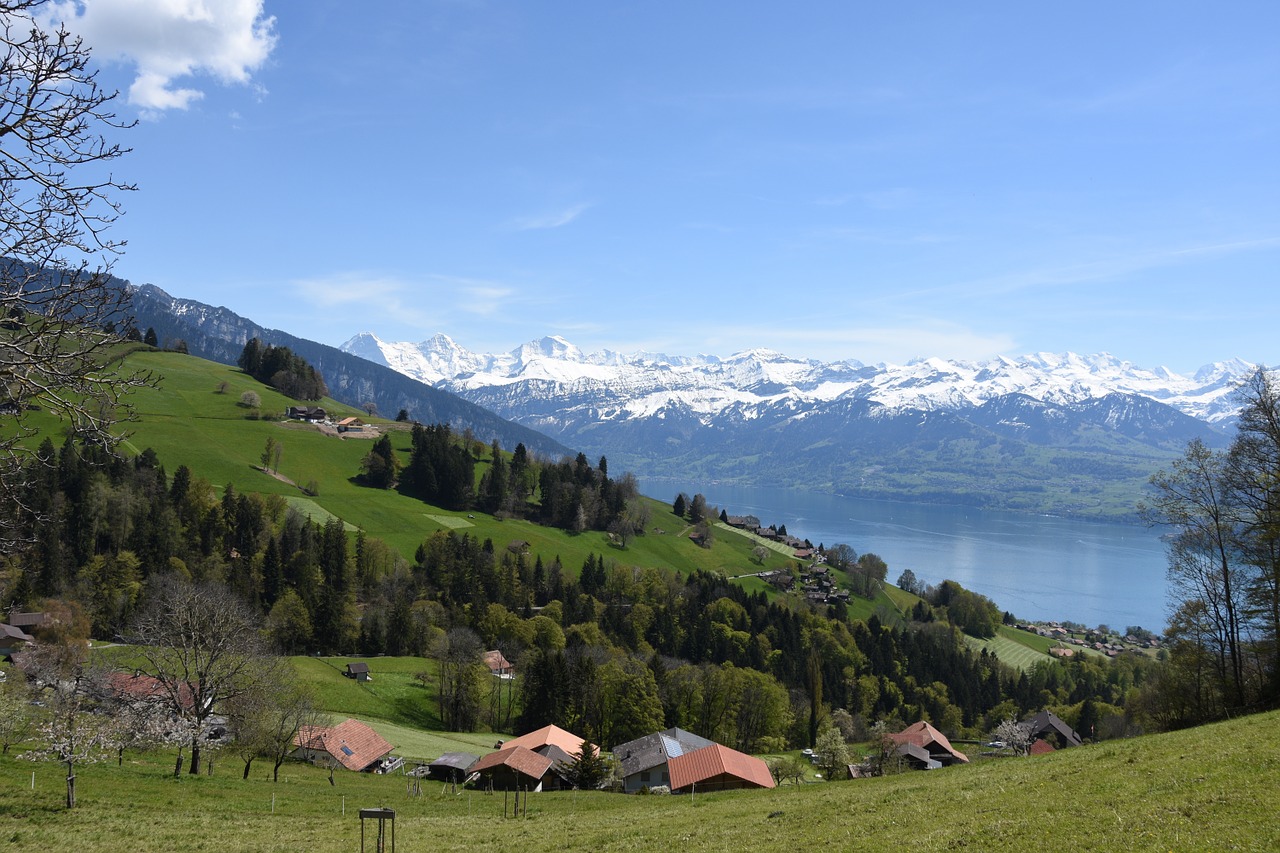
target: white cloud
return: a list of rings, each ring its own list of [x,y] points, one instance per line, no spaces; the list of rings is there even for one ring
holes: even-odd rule
[[[62,21],[69,30],[83,37],[98,58],[136,65],[137,73],[129,92],[129,102],[145,112],[157,113],[170,109],[185,109],[205,94],[200,89],[178,84],[179,79],[210,75],[223,84],[250,84],[252,74],[263,66],[276,45],[275,18],[264,14],[262,0],[56,0],[40,16],[46,26]]]
[[[558,228],[568,224],[576,219],[592,205],[585,203],[581,203],[565,209],[518,219],[514,221],[513,226],[516,230],[541,230]]]

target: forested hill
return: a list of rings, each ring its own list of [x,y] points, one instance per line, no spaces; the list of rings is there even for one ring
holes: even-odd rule
[[[190,354],[225,364],[235,365],[246,343],[255,336],[267,345],[285,346],[314,366],[322,375],[332,398],[358,408],[371,401],[380,413],[390,418],[404,408],[411,419],[424,423],[447,423],[460,431],[469,429],[484,442],[496,439],[507,448],[522,443],[532,452],[551,457],[573,455],[569,448],[543,434],[501,418],[480,406],[329,346],[261,326],[224,308],[174,297],[152,284],[133,288],[133,311],[138,329],[154,329],[162,347],[182,340]]]

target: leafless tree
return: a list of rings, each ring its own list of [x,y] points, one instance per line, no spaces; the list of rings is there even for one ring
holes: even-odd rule
[[[135,624],[133,638],[150,674],[159,680],[163,702],[181,726],[191,752],[190,773],[200,772],[200,750],[219,707],[275,679],[279,659],[266,653],[255,613],[222,585],[212,582],[193,583],[170,577],[159,581]]]
[[[1151,502],[1142,509],[1149,520],[1171,526],[1174,533],[1170,543],[1168,577],[1172,594],[1178,602],[1201,601],[1215,623],[1222,684],[1232,705],[1239,707],[1245,702],[1245,673],[1243,645],[1245,584],[1236,558],[1239,526],[1238,509],[1232,505],[1225,454],[1213,451],[1197,439],[1189,444],[1182,458],[1175,461],[1171,471],[1162,471],[1150,479],[1157,492]]]
[[[111,714],[97,713],[105,672],[99,661],[91,658],[87,645],[81,638],[68,638],[62,641],[42,642],[19,655],[18,661],[34,691],[38,693],[47,710],[36,726],[35,739],[38,745],[22,756],[32,760],[54,760],[66,766],[66,805],[69,810],[76,805],[75,769],[77,765],[103,760],[110,748],[115,722]]]
[[[282,667],[278,672],[278,678],[260,689],[242,694],[228,704],[229,718],[235,730],[235,748],[245,763],[243,777],[247,779],[254,759],[260,756],[271,760],[273,764],[273,781],[278,781],[279,770],[287,757],[295,748],[294,738],[303,727],[321,725],[323,721],[313,696],[306,686],[300,683],[292,672]]]
[[[77,435],[112,448],[123,436],[111,426],[130,414],[121,395],[151,377],[121,370],[116,355],[128,329],[128,292],[110,277],[111,264],[124,245],[107,233],[122,212],[117,196],[135,187],[116,178],[108,167],[127,150],[108,140],[106,134],[131,126],[110,111],[116,92],[99,88],[88,47],[62,29],[47,31],[35,19],[43,0],[0,0],[0,415],[17,425],[0,431],[0,486],[9,532],[22,510],[23,462],[29,457],[23,442],[35,431],[26,422],[25,413],[38,406],[58,414]]]

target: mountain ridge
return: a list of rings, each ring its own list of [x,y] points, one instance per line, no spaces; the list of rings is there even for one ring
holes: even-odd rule
[[[749,349],[729,356],[602,352],[586,353],[562,337],[546,336],[501,353],[472,353],[441,333],[420,343],[386,342],[366,331],[345,342],[343,349],[405,373],[590,453],[606,454],[641,477],[810,488],[876,498],[928,501],[1041,512],[1133,518],[1149,476],[1175,459],[1193,438],[1220,448],[1236,415],[1232,390],[1255,368],[1239,358],[1206,365],[1189,378],[1164,368],[1144,369],[1108,354],[1040,353],[975,362],[926,358],[899,365],[804,360],[766,349]]]

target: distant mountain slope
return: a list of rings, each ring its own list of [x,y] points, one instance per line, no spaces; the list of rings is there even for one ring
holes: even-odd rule
[[[413,378],[334,348],[279,331],[265,328],[222,307],[214,307],[191,300],[177,298],[150,284],[133,288],[133,312],[139,329],[155,328],[161,343],[182,338],[191,354],[226,364],[235,364],[248,340],[256,336],[268,344],[288,347],[321,371],[333,399],[358,407],[371,400],[384,417],[391,417],[404,408],[412,419],[425,423],[450,423],[458,432],[470,428],[479,439],[488,442],[495,438],[508,450],[523,442],[530,451],[554,458],[575,452],[544,434],[503,418],[446,390],[431,387]]]
[[[385,342],[365,332],[342,345],[344,350],[454,392],[486,408],[629,468],[643,478],[701,479],[825,489],[868,496],[1112,516],[1129,514],[1150,474],[1176,456],[1192,437],[1221,446],[1236,413],[1231,390],[1254,368],[1239,359],[1205,367],[1192,377],[1136,367],[1107,355],[1039,354],[975,364],[928,358],[902,366],[800,360],[762,349],[727,357],[605,352],[586,354],[561,337],[546,337],[501,354],[475,354],[441,334],[419,344]]]

